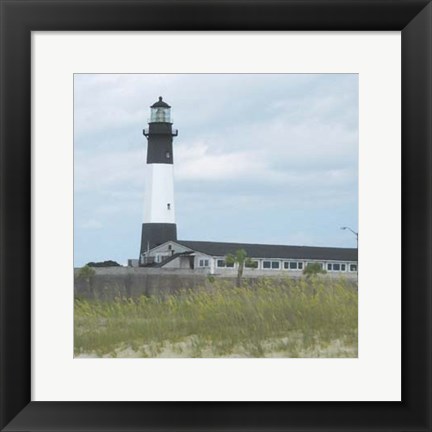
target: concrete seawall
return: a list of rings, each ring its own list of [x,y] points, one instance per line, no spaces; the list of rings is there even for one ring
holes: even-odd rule
[[[162,271],[159,269],[148,269],[124,267],[117,268],[95,268],[95,275],[90,278],[83,278],[77,277],[78,270],[75,270],[75,296],[89,299],[112,300],[116,298],[136,298],[143,295],[148,296],[164,296],[175,293],[181,290],[195,287],[202,286],[209,282],[206,274],[195,274],[176,271]]]
[[[74,288],[76,297],[89,299],[110,300],[117,298],[136,298],[142,296],[154,296],[163,297],[187,289],[192,289],[200,287],[211,288],[213,280],[233,280],[236,276],[236,271],[230,271],[210,276],[207,270],[171,269],[140,268],[124,267],[111,267],[109,268],[94,268],[95,274],[90,277],[79,277],[79,269],[75,269],[75,279]],[[245,284],[253,285],[259,277],[285,278],[289,277],[300,278],[302,273],[290,274],[279,272],[272,273],[248,271],[243,278]],[[320,277],[331,278],[339,278],[340,275],[328,274]],[[356,281],[352,276],[344,275],[345,278]]]

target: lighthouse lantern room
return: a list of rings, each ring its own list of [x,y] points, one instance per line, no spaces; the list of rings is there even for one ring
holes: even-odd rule
[[[146,252],[156,246],[171,240],[177,240],[177,233],[175,219],[173,165],[174,161],[173,152],[173,137],[178,136],[178,131],[172,128],[171,107],[160,96],[158,101],[151,106],[151,114],[147,128],[143,132],[147,140],[147,153],[145,183],[144,216],[141,239],[140,260],[141,265],[146,265]]]

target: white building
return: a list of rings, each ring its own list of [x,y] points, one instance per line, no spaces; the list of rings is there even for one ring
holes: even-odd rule
[[[357,249],[274,245],[231,243],[196,241],[180,241],[168,241],[145,252],[140,257],[141,266],[164,268],[191,269],[210,274],[222,274],[236,270],[236,265],[228,265],[225,260],[228,254],[234,254],[241,249],[245,250],[254,265],[244,269],[247,273],[249,271],[261,274],[273,274],[277,272],[295,275],[301,274],[308,263],[320,263],[321,267],[329,273],[353,275],[357,274]]]

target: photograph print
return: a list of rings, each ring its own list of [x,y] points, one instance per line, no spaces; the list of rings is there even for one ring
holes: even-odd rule
[[[358,354],[358,185],[359,107],[357,74],[74,74],[74,358],[356,358]]]

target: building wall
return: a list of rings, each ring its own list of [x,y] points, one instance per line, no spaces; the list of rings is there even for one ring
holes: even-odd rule
[[[189,251],[191,250],[174,242],[168,242],[156,247],[151,250],[149,256],[154,257],[156,262],[159,263],[164,259],[171,256],[176,253],[180,253]],[[180,261],[174,260],[166,265],[166,267],[174,268],[180,268]],[[184,261],[181,262],[184,264]],[[176,265],[177,262],[177,267]]]
[[[301,275],[307,264],[316,262],[321,263],[324,270],[328,273],[338,275],[357,276],[357,262],[343,261],[317,260],[302,260],[274,258],[255,258],[251,257],[252,261],[257,262],[258,266],[255,268],[244,267],[244,273],[258,273],[261,275],[276,273],[284,274]],[[234,264],[234,268],[224,267],[220,267],[218,262],[225,259],[223,257],[212,257],[215,274],[220,274],[233,272],[237,272],[238,265]],[[334,264],[339,265],[339,270],[333,270]],[[351,265],[355,266],[355,270],[351,271]],[[295,264],[295,268],[291,267],[291,263]],[[288,268],[284,267],[286,262]],[[327,266],[331,264],[331,269]],[[345,270],[342,270],[343,266],[345,266]],[[269,264],[270,268],[266,268]],[[272,264],[277,262],[277,265]]]
[[[175,253],[179,253],[189,251],[191,251],[191,249],[185,247],[177,243],[171,241],[154,248],[150,251],[150,256],[154,256],[159,253],[168,253],[169,251],[170,255],[172,251]]]
[[[199,269],[204,270],[211,274],[215,273],[214,272],[214,258],[208,255],[202,253],[196,252],[195,255],[195,269]]]
[[[190,269],[190,259],[194,259],[194,257],[188,256],[180,256],[163,266],[163,269]]]

